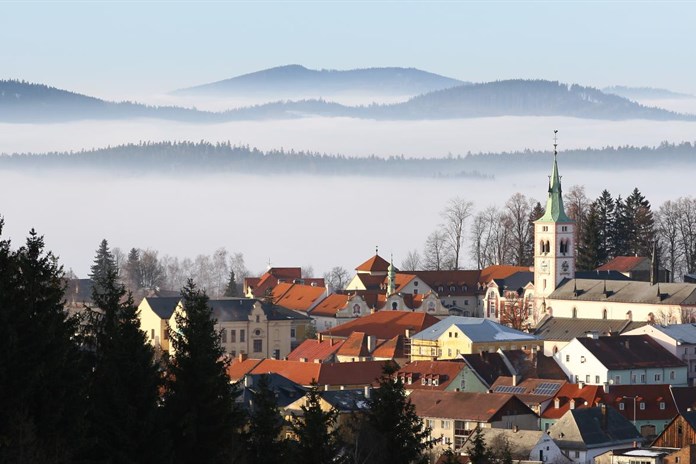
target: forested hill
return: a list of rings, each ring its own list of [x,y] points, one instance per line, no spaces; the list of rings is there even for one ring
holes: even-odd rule
[[[684,115],[656,108],[649,108],[621,97],[603,93],[597,89],[548,81],[512,80],[480,84],[464,85],[417,96],[404,103],[352,107],[322,100],[282,101],[216,113],[176,107],[153,107],[131,102],[114,103],[42,85],[15,81],[0,81],[0,122],[25,123],[36,123],[92,119],[152,118],[200,123],[216,123],[240,120],[262,120],[310,117],[347,117],[384,120],[468,118],[502,116],[562,116],[610,120],[633,119],[672,120],[696,120],[696,115]]]
[[[313,70],[300,65],[286,65],[263,70],[211,83],[178,90],[172,93],[184,95],[244,96],[249,94],[266,95],[273,95],[277,97],[294,98],[298,95],[314,95],[318,96],[337,95],[416,95],[455,86],[466,84],[461,81],[413,68],[387,67],[346,70]]]
[[[638,100],[643,99],[681,99],[696,98],[696,96],[682,93],[675,92],[670,90],[650,87],[637,87],[615,86],[603,88],[602,90],[604,93],[615,94],[630,99],[634,99]]]
[[[518,172],[548,168],[551,158],[550,152],[534,151],[470,154],[439,158],[369,157],[363,158],[279,150],[265,152],[246,146],[235,146],[228,144],[162,142],[133,144],[78,152],[0,155],[0,171],[37,171],[46,172],[63,169],[106,170],[110,173],[143,174],[162,174],[241,173],[267,175],[292,173],[314,175],[351,175],[381,177],[461,177],[494,178],[497,172]],[[673,163],[693,170],[696,160],[696,143],[685,142],[680,144],[664,143],[657,147],[626,147],[562,151],[559,155],[565,168],[580,168],[589,170],[626,169],[653,169],[659,165],[661,169]]]

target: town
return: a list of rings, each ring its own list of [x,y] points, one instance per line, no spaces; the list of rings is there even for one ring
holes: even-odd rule
[[[97,253],[90,279],[65,279],[54,259],[43,251],[43,239],[32,232],[25,246],[13,252],[8,241],[2,242],[0,305],[3,361],[0,365],[4,418],[0,432],[0,452],[3,462],[124,462],[131,451],[157,462],[357,462],[675,464],[696,462],[696,284],[691,274],[674,283],[674,271],[660,265],[658,240],[642,245],[649,255],[615,256],[587,270],[587,244],[578,247],[579,225],[566,211],[558,159],[555,149],[547,186],[540,172],[540,192],[546,191],[546,205],[531,225],[531,266],[498,263],[472,270],[400,270],[377,250],[335,289],[324,279],[304,275],[301,267],[269,267],[263,275],[244,278],[240,296],[232,278],[226,296],[211,298],[191,280],[182,291],[155,289],[133,301],[105,240]],[[112,449],[109,434],[122,434],[133,443],[133,450]],[[74,450],[56,430],[61,428],[86,442]],[[147,435],[148,450],[136,435]]]

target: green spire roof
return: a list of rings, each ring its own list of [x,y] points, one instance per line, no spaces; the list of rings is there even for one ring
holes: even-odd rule
[[[544,215],[537,221],[544,222],[573,222],[565,213],[563,205],[563,199],[560,178],[558,173],[556,145],[554,143],[554,157],[552,173],[549,180],[548,197]]]

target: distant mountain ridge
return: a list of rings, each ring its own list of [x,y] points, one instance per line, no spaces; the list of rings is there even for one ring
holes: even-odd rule
[[[601,90],[606,93],[618,95],[625,98],[632,99],[675,99],[696,98],[696,96],[677,92],[666,89],[646,87],[611,86]]]
[[[177,90],[171,93],[179,95],[199,95],[230,96],[268,94],[277,98],[282,97],[296,98],[300,95],[324,96],[341,94],[394,95],[415,95],[465,84],[465,82],[414,68],[388,67],[341,70],[312,70],[300,65],[286,65],[254,72],[215,82]]]
[[[561,116],[591,119],[617,120],[632,119],[696,121],[696,115],[681,114],[657,108],[648,107],[616,95],[606,94],[594,88],[541,80],[507,80],[478,84],[464,85],[432,92],[414,97],[403,103],[361,106],[348,106],[319,99],[292,101],[281,101],[215,113],[178,107],[156,107],[130,102],[114,103],[42,85],[16,81],[0,81],[0,122],[35,123],[91,119],[114,119],[149,118],[200,123],[215,123],[246,120],[292,119],[306,117],[345,117],[380,120],[426,120],[510,116]]]

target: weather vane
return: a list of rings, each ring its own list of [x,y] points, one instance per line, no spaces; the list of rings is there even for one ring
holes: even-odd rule
[[[554,130],[554,155],[557,155],[557,136],[558,130]]]

